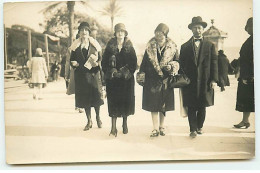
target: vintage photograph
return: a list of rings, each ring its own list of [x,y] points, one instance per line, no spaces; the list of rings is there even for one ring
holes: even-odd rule
[[[255,112],[253,30],[253,0],[100,0],[86,0],[84,1],[63,1],[7,2],[3,3],[4,33],[4,104],[6,164],[76,163],[97,163],[183,161],[249,160],[255,158]]]

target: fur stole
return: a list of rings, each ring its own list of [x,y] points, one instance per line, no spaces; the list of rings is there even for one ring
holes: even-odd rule
[[[169,38],[166,38],[165,49],[164,53],[160,62],[158,62],[157,54],[157,50],[159,47],[159,46],[156,41],[155,38],[152,38],[148,43],[146,49],[148,56],[148,58],[152,64],[159,76],[163,76],[162,68],[166,65],[169,64],[170,61],[172,61],[174,56],[177,51],[177,47],[175,43]]]
[[[115,55],[119,53],[118,50],[117,40],[115,36],[114,38],[110,39],[108,43],[107,42],[107,47],[112,54],[113,55]],[[128,37],[125,37],[122,49],[120,50],[122,51],[126,51],[124,52],[128,53],[130,52],[132,47],[133,47],[133,45],[131,41]]]
[[[101,47],[97,41],[97,40],[92,37],[89,37],[89,42],[94,48],[95,46],[95,49],[99,52],[101,52],[102,48]],[[74,51],[80,46],[81,42],[80,38],[79,38],[75,40],[69,48],[70,51]]]

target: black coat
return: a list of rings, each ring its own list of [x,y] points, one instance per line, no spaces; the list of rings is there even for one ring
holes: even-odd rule
[[[158,71],[160,69],[157,69],[155,64],[156,64],[148,54],[148,48],[147,48],[144,55],[140,68],[140,72],[144,72],[145,74],[145,80],[143,88],[143,92],[142,109],[143,109],[150,112],[162,112],[171,111],[175,109],[174,98],[174,89],[169,87],[168,88],[168,83],[167,83],[169,79],[171,71],[169,72],[165,71],[164,69],[159,67],[163,73],[159,76]],[[167,39],[166,46],[168,50],[172,49],[174,53],[169,58],[166,63],[169,64],[173,62],[174,61],[178,61],[179,56],[176,45],[173,41],[168,38]],[[166,53],[167,50],[162,51],[162,54],[160,54],[157,48],[157,60],[160,65],[161,60],[162,61],[163,61],[163,57]],[[152,45],[153,40],[152,38],[148,44]]]
[[[214,105],[214,89],[210,85],[211,81],[218,82],[218,61],[214,44],[204,39],[201,43],[197,64],[195,61],[194,42],[192,37],[188,42],[184,43],[181,47],[180,54],[180,64],[184,71],[191,81],[189,85],[183,88],[183,105],[190,107],[206,107]]]
[[[229,77],[228,77],[230,65],[229,61],[226,55],[224,54],[219,54],[218,57],[218,67],[219,79],[218,84],[220,87],[225,86],[230,86]]]
[[[137,57],[131,41],[126,37],[124,41],[123,46],[120,52],[117,46],[117,42],[116,38],[112,38],[107,44],[106,48],[103,55],[102,65],[102,69],[106,77],[106,87],[108,106],[109,117],[125,117],[134,114],[135,110],[135,91],[134,87],[135,87],[134,73],[136,69],[137,63]],[[119,78],[113,77],[111,76],[113,71],[122,69],[123,66],[125,71],[121,71],[123,75],[131,76],[128,79],[123,76]],[[115,56],[114,63],[115,64],[111,64],[111,60],[113,55]]]
[[[97,51],[97,49],[90,43],[88,50],[84,51],[83,52],[80,46],[75,49],[75,50],[71,52],[71,56],[70,61],[77,61],[79,64],[79,66],[75,68],[74,74],[75,84],[75,95],[76,107],[82,108],[95,107],[99,106],[103,104],[102,86],[100,72],[100,68],[99,66],[95,67],[92,67],[89,71],[84,65],[90,56],[93,54],[97,56],[99,55]],[[99,56],[98,61],[99,62],[101,61],[101,57]]]
[[[254,94],[254,69],[253,50],[253,38],[251,35],[245,42],[242,46],[240,52],[240,59],[239,57],[240,63],[240,74],[237,92],[236,110],[242,112],[253,112],[255,111]],[[242,80],[246,80],[247,84],[243,84]]]

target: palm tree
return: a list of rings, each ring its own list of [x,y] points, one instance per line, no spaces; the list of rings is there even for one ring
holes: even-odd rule
[[[102,11],[100,11],[102,15],[109,16],[111,20],[111,32],[113,33],[114,22],[114,18],[117,17],[121,16],[123,13],[122,7],[118,4],[117,0],[110,0],[108,4],[104,7]]]
[[[66,5],[69,15],[69,46],[73,41],[73,31],[74,25],[73,27],[74,21],[74,15],[75,1],[61,1],[57,2],[48,2],[48,7],[47,7],[41,11],[39,12],[43,12],[45,15],[48,11],[49,12],[55,9],[61,7],[59,6],[64,6]],[[75,2],[80,3],[85,6],[89,7],[89,5],[88,1],[77,1]]]

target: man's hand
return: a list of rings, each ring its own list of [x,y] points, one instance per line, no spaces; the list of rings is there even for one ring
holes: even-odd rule
[[[76,61],[71,61],[72,66],[77,67],[79,66],[79,63]]]
[[[210,86],[212,89],[215,89],[217,85],[218,84],[214,81],[211,81]]]

